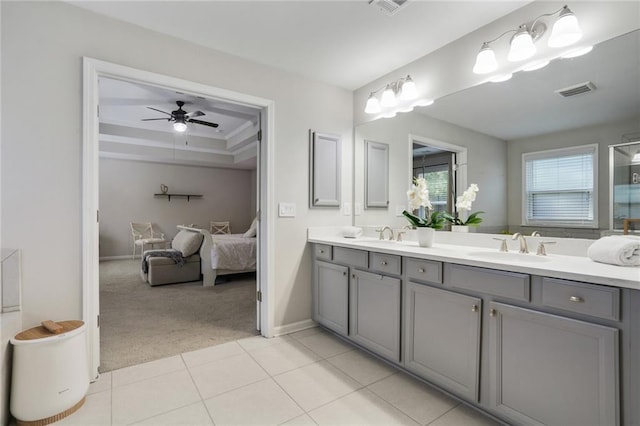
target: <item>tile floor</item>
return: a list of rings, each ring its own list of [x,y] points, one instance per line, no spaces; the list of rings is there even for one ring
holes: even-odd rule
[[[491,420],[403,373],[392,368],[319,328],[315,328],[272,339],[252,337],[106,373],[90,387],[85,405],[77,412],[56,424],[62,425],[243,425],[397,425],[470,426],[496,425]]]

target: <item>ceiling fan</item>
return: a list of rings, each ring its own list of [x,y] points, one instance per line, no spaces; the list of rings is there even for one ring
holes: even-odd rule
[[[169,115],[169,118],[154,118],[142,119],[142,121],[167,120],[173,123],[173,127],[175,131],[182,132],[186,131],[187,127],[186,123],[193,123],[207,126],[217,128],[219,124],[195,119],[192,117],[199,117],[206,114],[201,111],[193,111],[188,113],[181,108],[186,104],[182,101],[175,101],[179,108],[170,113],[151,107],[146,108]]]

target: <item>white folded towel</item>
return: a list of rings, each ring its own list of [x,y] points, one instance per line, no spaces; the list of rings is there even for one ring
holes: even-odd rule
[[[355,238],[361,235],[363,231],[362,228],[351,226],[346,226],[342,228],[342,233],[345,238]]]
[[[597,262],[623,266],[640,266],[640,237],[630,236],[625,235],[623,236],[610,236],[604,237],[594,242],[588,249],[587,253],[588,257]]]

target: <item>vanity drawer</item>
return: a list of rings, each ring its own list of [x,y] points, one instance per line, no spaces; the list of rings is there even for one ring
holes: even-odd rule
[[[449,264],[446,276],[446,285],[457,288],[474,291],[521,301],[530,301],[530,276],[526,274],[494,270],[482,268],[452,264]]]
[[[369,255],[369,269],[385,273],[399,275],[401,274],[401,256],[380,253],[370,252]]]
[[[332,246],[323,244],[315,244],[315,257],[318,259],[331,261],[332,259]]]
[[[422,281],[437,283],[442,283],[442,262],[417,259],[410,259],[406,259],[406,266],[405,264],[407,278]]]
[[[571,281],[551,278],[543,278],[542,283],[542,304],[546,306],[583,314],[605,319],[618,321],[620,317],[620,290],[615,288]]]
[[[368,252],[363,250],[352,249],[340,247],[333,247],[333,262],[364,268],[368,268]]]

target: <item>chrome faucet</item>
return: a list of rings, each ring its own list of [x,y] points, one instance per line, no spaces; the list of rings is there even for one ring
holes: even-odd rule
[[[390,233],[389,240],[394,240],[394,233],[392,228],[388,226],[384,226],[383,228],[375,230],[380,233],[379,238],[380,240],[384,240],[384,235],[386,230],[388,230]]]
[[[520,244],[519,254],[520,253],[529,253],[528,246],[524,235],[519,233],[515,233],[514,235],[513,233],[512,239],[514,240],[518,239]]]

